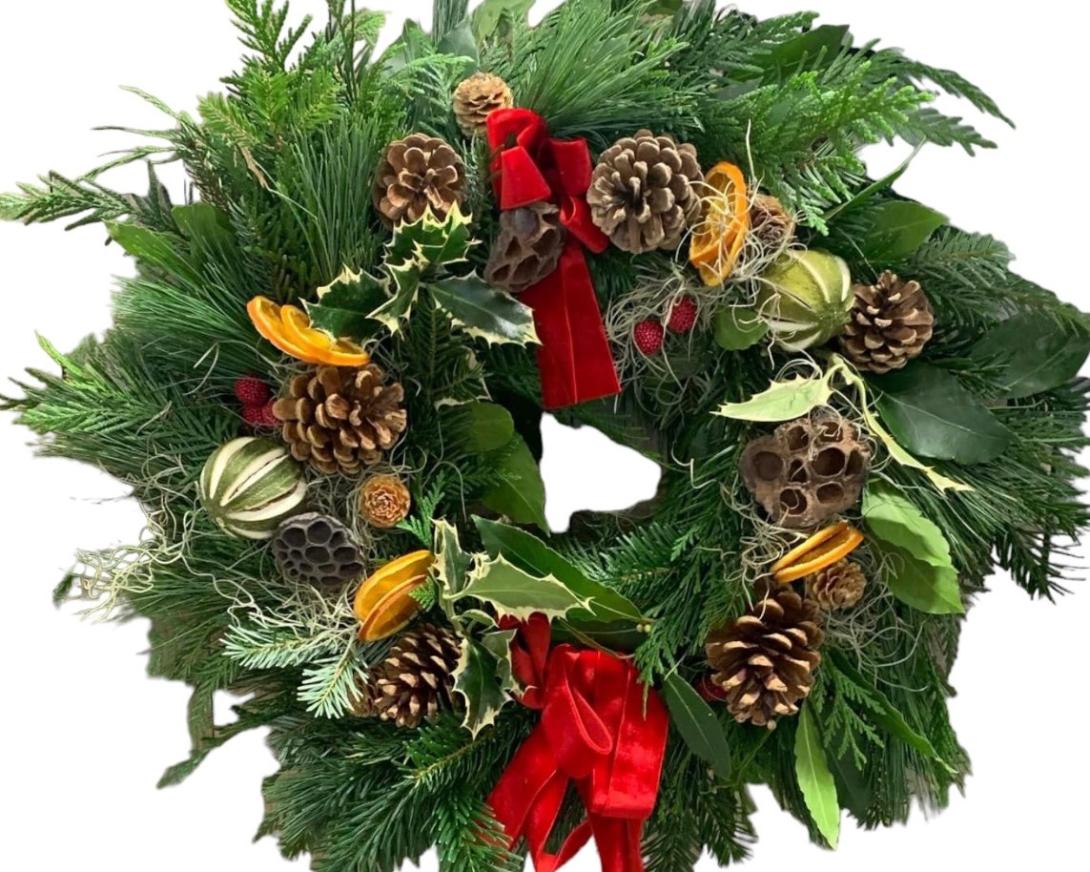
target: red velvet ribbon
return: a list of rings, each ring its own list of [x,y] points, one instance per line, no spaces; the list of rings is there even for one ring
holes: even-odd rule
[[[507,211],[546,201],[559,207],[561,224],[569,233],[557,270],[522,294],[523,301],[532,308],[541,345],[538,352],[544,406],[552,410],[618,394],[621,389],[583,248],[599,254],[608,247],[608,239],[592,221],[586,195],[591,183],[592,163],[589,148],[584,139],[562,140],[551,138],[545,120],[533,110],[515,108],[493,111],[487,118],[488,142],[495,155],[492,166],[494,186],[501,210]]]
[[[548,622],[535,617],[520,635],[528,644],[513,646],[513,666],[527,688],[522,704],[541,711],[541,723],[521,747],[488,799],[513,849],[524,836],[537,872],[554,872],[569,861],[594,836],[604,872],[643,872],[642,830],[656,803],[668,732],[668,715],[658,695],[641,684],[635,667],[607,653],[561,645],[548,653]],[[587,808],[587,818],[566,839],[558,853],[551,854],[545,849],[572,781]]]

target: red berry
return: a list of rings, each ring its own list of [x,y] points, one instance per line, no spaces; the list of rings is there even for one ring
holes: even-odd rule
[[[265,426],[265,413],[264,406],[256,405],[247,405],[243,407],[242,416],[247,425],[256,429]]]
[[[670,331],[681,334],[690,332],[696,324],[698,309],[696,301],[692,296],[685,296],[678,300],[672,307],[668,321],[667,326]]]
[[[273,411],[275,400],[270,399],[262,408],[263,425],[270,428],[277,428],[281,426],[281,420],[275,415]]]
[[[267,403],[271,396],[271,390],[265,382],[254,376],[243,376],[236,380],[234,387],[234,395],[244,407],[250,406],[259,407]]]
[[[634,327],[633,338],[636,346],[641,353],[646,356],[651,356],[659,354],[663,348],[665,331],[661,323],[656,320],[649,319],[639,323]]]

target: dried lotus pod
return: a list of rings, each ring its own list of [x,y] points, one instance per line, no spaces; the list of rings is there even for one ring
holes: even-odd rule
[[[741,469],[744,482],[772,521],[791,530],[812,528],[855,505],[860,499],[870,463],[870,451],[853,424],[841,416],[832,413],[815,415],[784,424],[772,434],[752,440],[742,454]]]
[[[489,284],[516,293],[526,290],[555,271],[564,248],[566,234],[560,223],[559,209],[555,205],[542,202],[504,212],[500,216],[500,229],[485,269],[485,277]]]
[[[317,513],[309,513],[293,517],[280,526],[272,543],[273,554],[282,574],[290,580],[307,583],[317,586],[332,585],[362,577],[365,572],[364,558],[359,546],[346,526],[335,518]]]

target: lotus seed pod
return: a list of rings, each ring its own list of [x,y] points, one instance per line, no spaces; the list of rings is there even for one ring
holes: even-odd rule
[[[787,350],[797,352],[821,345],[840,334],[849,319],[853,300],[851,277],[847,262],[836,256],[818,250],[787,251],[760,279],[761,285],[758,295],[758,308],[779,344]]]

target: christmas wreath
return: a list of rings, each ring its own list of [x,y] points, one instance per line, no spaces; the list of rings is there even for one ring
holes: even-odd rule
[[[136,265],[119,284],[113,329],[65,355],[42,342],[60,374],[36,371],[7,404],[41,439],[42,452],[91,462],[128,484],[148,514],[147,534],[134,546],[84,554],[57,594],[86,597],[116,617],[151,620],[150,674],[190,683],[193,756],[166,772],[162,784],[182,782],[212,750],[245,730],[267,727],[280,770],[265,782],[266,833],[321,872],[392,870],[436,845],[443,870],[519,869],[527,852],[540,872],[556,869],[593,838],[607,872],[689,870],[706,847],[724,865],[745,855],[753,838],[747,785],[764,783],[820,844],[836,845],[843,810],[867,827],[906,820],[912,801],[941,808],[969,768],[946,714],[962,616],[997,566],[1033,596],[1052,597],[1064,584],[1065,548],[1089,520],[1076,488],[1089,385],[1075,378],[1090,349],[1087,317],[1011,271],[1008,249],[893,191],[901,173],[870,179],[858,151],[881,140],[989,149],[981,133],[930,105],[939,90],[1005,121],[997,105],[968,81],[799,14],[763,20],[701,0],[571,0],[531,27],[527,0],[436,0],[431,33],[411,21],[388,50],[375,51],[383,16],[329,0],[329,21],[314,33],[274,0],[227,0],[248,50],[240,69],[192,115],[168,109],[168,128],[80,178],[52,174],[0,200],[5,219],[100,224]],[[566,534],[549,534],[538,462],[543,409],[572,425],[590,425],[661,464],[661,487],[654,501],[619,514],[581,513]],[[149,193],[118,194],[101,181],[108,168],[146,160]],[[181,161],[193,185],[176,206],[155,174],[162,161]],[[212,700],[219,690],[242,695],[232,723],[215,723]]]

